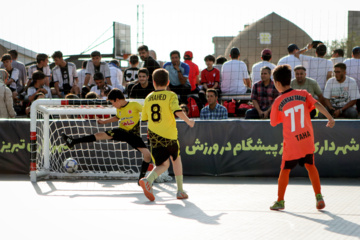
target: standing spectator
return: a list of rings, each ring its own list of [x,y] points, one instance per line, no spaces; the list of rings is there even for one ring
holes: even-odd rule
[[[93,77],[96,85],[91,88],[90,92],[94,92],[99,95],[100,98],[103,99],[107,99],[107,96],[109,93],[113,88],[111,85],[108,85],[103,74],[100,72],[96,72]]]
[[[346,75],[346,65],[343,63],[337,63],[334,68],[335,77],[329,79],[326,84],[324,94],[325,102],[327,107],[332,114],[334,118],[343,117],[352,119],[356,119],[358,117],[358,113],[355,107],[356,102],[360,97],[359,89],[354,79]],[[319,115],[322,119],[325,116]]]
[[[12,93],[13,99],[15,101],[16,101],[17,93],[17,84],[19,77],[19,70],[13,67],[12,66],[12,59],[10,54],[4,54],[1,60],[3,64],[5,69],[9,75],[9,76],[6,82],[4,83],[8,86]]]
[[[86,68],[88,60],[87,62],[86,60],[82,62],[82,67],[81,69],[77,71],[78,79],[78,85],[80,89],[82,99],[83,98],[85,98],[86,93],[90,90],[84,85],[86,76]],[[91,85],[95,85],[95,83],[92,76],[90,74],[90,79],[88,84],[91,86]]]
[[[110,85],[111,85],[111,79],[110,81],[111,74],[110,76],[110,71],[109,67],[107,63],[103,61],[101,61],[101,53],[98,51],[93,51],[91,54],[91,60],[88,61],[86,68],[86,76],[84,81],[84,85],[89,89],[93,86],[89,85],[89,83],[91,76],[94,76],[95,73],[101,72],[105,78],[107,84]]]
[[[302,61],[302,65],[307,69],[308,74],[307,74],[309,78],[315,79],[319,85],[322,92],[324,91],[325,85],[327,80],[332,77],[333,64],[330,60],[323,58],[326,54],[327,50],[326,46],[323,44],[319,44],[316,48],[316,57],[313,57],[304,55],[300,55],[300,60]],[[308,46],[308,50],[312,49],[313,44],[309,44]]]
[[[19,80],[17,83],[17,92],[20,94],[24,89],[24,87],[27,81],[26,69],[24,64],[18,61],[17,62],[18,54],[17,50],[13,49],[12,49],[8,51],[12,59],[12,67],[18,69],[19,71]],[[4,64],[2,63],[0,67],[0,68],[4,68]]]
[[[345,58],[344,57],[344,50],[342,49],[336,49],[332,52],[332,56],[330,60],[334,63],[332,64],[335,65],[337,63],[342,63],[347,59]]]
[[[359,46],[352,48],[352,58],[350,59],[345,60],[344,63],[346,66],[347,71],[346,71],[348,76],[353,78],[356,82],[359,89],[360,89],[360,48]],[[360,111],[360,100],[357,100],[356,106],[357,104],[357,110]]]
[[[124,74],[123,85],[128,95],[130,95],[132,87],[137,83],[138,83],[138,72],[139,68],[138,67],[139,61],[138,56],[134,55],[131,55],[129,59],[130,67],[124,71]]]
[[[292,80],[295,76],[294,71],[295,66],[302,65],[301,61],[298,56],[308,50],[309,45],[306,47],[300,50],[296,44],[290,44],[287,49],[289,54],[286,56],[280,59],[277,65],[282,65],[286,64],[290,66],[292,71],[291,72],[292,74],[291,76]]]
[[[274,83],[271,79],[271,68],[266,66],[265,66],[260,69],[261,75],[261,81],[256,82],[253,86],[251,94],[251,99],[255,107],[246,111],[245,115],[245,119],[268,119],[270,116],[271,107],[274,101],[278,97],[279,93],[275,87]]]
[[[217,103],[218,99],[218,94],[216,90],[214,89],[208,89],[206,93],[208,104],[208,105],[201,109],[200,115],[200,119],[205,120],[213,120],[228,119],[228,114],[227,109],[223,106]]]
[[[189,117],[189,109],[186,104],[181,104],[180,107],[184,113],[185,115]]]
[[[266,48],[267,49],[263,49],[261,53],[261,59],[263,60],[257,63],[256,63],[252,66],[252,70],[251,75],[252,85],[261,80],[261,68],[265,66],[269,67],[272,71],[276,66],[277,65],[270,63],[271,57],[272,59],[272,54],[271,50]]]
[[[76,65],[73,63],[64,61],[62,52],[61,51],[57,51],[53,53],[52,57],[56,66],[53,69],[53,76],[54,86],[56,93],[56,95],[60,98],[62,98],[69,93],[72,93],[78,95],[80,94],[80,89],[78,86],[77,82],[78,78],[76,69]]]
[[[50,84],[51,73],[50,68],[48,64],[49,60],[48,59],[48,55],[47,55],[43,53],[39,53],[36,57],[36,61],[37,63],[30,66],[28,70],[28,81],[26,85],[26,89],[25,90],[30,86],[32,85],[32,76],[35,71],[40,71],[44,73],[45,74],[45,78],[44,81],[46,86],[51,87]]]
[[[221,55],[217,57],[216,60],[214,67],[215,68],[219,70],[219,72],[221,73],[222,68],[223,64],[228,60],[223,56]],[[219,81],[221,86],[222,78],[221,74],[220,75],[220,79]]]
[[[306,68],[300,65],[301,66],[296,66],[294,70],[295,72],[295,79],[292,79],[290,86],[294,89],[304,89],[308,91],[314,98],[316,97],[321,104],[325,105],[325,103],[323,95],[319,85],[314,79],[306,77]],[[310,113],[310,118],[314,118],[316,114],[316,110],[314,108]]]
[[[174,92],[179,95],[180,95],[180,102],[183,103],[187,103],[187,95],[190,93],[191,89],[190,83],[188,79],[190,69],[189,65],[185,63],[180,61],[180,52],[175,50],[170,53],[171,62],[168,62],[164,64],[164,69],[166,69],[169,73],[170,82],[169,86],[170,90]]]
[[[122,85],[123,78],[123,74],[120,68],[120,65],[118,60],[114,59],[110,61],[109,66],[111,78],[112,87],[115,88],[119,89],[123,92],[124,91],[124,87]]]
[[[153,58],[150,54],[148,47],[145,45],[141,45],[143,46],[138,47],[138,52],[141,59],[143,61],[142,68],[146,68],[149,72],[149,82],[152,82],[152,75],[154,71],[155,70],[159,68],[160,68],[160,66],[158,62],[156,60],[156,54],[154,54],[155,58]],[[153,51],[152,51],[152,52],[156,53]]]
[[[141,68],[138,72],[138,76],[139,82],[136,84],[134,86],[131,91],[130,96],[130,98],[141,99],[145,99],[148,94],[155,90],[153,84],[153,83],[148,81],[149,77],[149,73],[148,69],[144,68]]]
[[[8,77],[8,73],[4,70],[0,68],[0,118],[13,118],[17,115],[13,107],[13,102],[12,93],[10,89],[5,85],[5,83]]]
[[[191,93],[197,93],[199,92],[198,85],[200,85],[200,81],[199,70],[198,66],[194,63],[192,61],[193,57],[193,53],[190,51],[186,51],[184,55],[184,62],[189,65],[190,69],[188,78],[191,86]]]
[[[224,63],[221,72],[222,79],[221,86],[221,92],[224,94],[245,94],[248,88],[251,88],[251,83],[248,72],[246,64],[242,61],[239,60],[240,56],[240,50],[235,47],[231,49],[230,54],[231,60]]]

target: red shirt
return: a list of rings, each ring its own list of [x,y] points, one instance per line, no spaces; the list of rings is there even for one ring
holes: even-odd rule
[[[208,69],[204,69],[201,73],[201,84],[206,83],[208,88],[213,88],[213,87],[215,84],[215,82],[220,82],[220,71],[218,69],[214,68],[213,69],[209,71]]]
[[[270,123],[273,127],[281,123],[283,124],[283,160],[295,160],[304,157],[308,154],[313,154],[315,150],[314,141],[313,129],[310,116],[310,112],[316,107],[314,105],[317,101],[305,90],[297,90],[289,89],[281,94],[278,98],[276,98],[272,106],[270,117]]]
[[[197,82],[196,81],[196,76],[200,75],[199,74],[199,69],[197,65],[190,60],[185,60],[184,62],[189,65],[190,69],[188,78],[191,86],[191,91],[195,90]]]

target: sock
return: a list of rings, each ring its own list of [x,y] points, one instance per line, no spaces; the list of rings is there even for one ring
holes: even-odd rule
[[[284,200],[284,197],[285,193],[289,180],[289,175],[291,170],[289,169],[282,169],[279,175],[278,184],[278,201]]]
[[[305,166],[308,171],[309,177],[313,187],[315,194],[315,195],[320,194],[321,194],[321,188],[319,175],[317,169],[314,164],[310,165],[311,164],[305,164]]]
[[[183,175],[178,175],[180,176],[175,176],[176,181],[177,185],[177,188],[178,192],[183,192]]]
[[[77,144],[83,142],[91,142],[96,141],[96,139],[95,135],[88,135],[80,138],[74,139],[73,140],[73,144]]]
[[[140,172],[139,179],[144,178],[142,177],[146,177],[145,176],[150,163],[148,163],[144,161],[142,161],[141,169]]]
[[[152,185],[155,180],[158,176],[156,172],[154,171],[152,171],[147,178],[147,181]]]

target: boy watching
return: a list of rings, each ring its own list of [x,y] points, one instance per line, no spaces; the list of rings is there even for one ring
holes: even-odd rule
[[[97,120],[98,124],[105,124],[115,122],[119,122],[119,127],[105,132],[100,132],[92,135],[88,135],[80,138],[74,139],[68,136],[64,133],[62,133],[62,138],[67,146],[71,149],[77,144],[84,142],[91,142],[101,140],[111,140],[127,142],[128,144],[142,153],[144,159],[142,163],[139,179],[143,178],[145,175],[151,160],[151,156],[149,151],[145,144],[140,136],[140,112],[142,111],[142,107],[139,103],[135,102],[128,102],[125,98],[121,90],[117,89],[112,89],[106,98],[117,110],[116,116],[110,118],[105,120],[101,119]]]
[[[93,84],[89,82],[91,78],[95,73],[100,72],[104,75],[106,83],[109,85],[112,85],[111,82],[110,78],[111,76],[109,67],[107,63],[103,61],[101,61],[101,53],[98,51],[93,51],[90,56],[91,56],[91,60],[89,60],[86,66],[86,76],[84,82],[85,88],[86,86],[89,90],[93,85]]]
[[[278,181],[278,200],[269,208],[272,210],[282,210],[285,208],[284,203],[284,196],[289,180],[290,171],[298,164],[306,167],[316,196],[316,209],[323,209],[325,205],[321,191],[320,179],[314,160],[314,153],[315,149],[313,129],[310,116],[310,113],[315,107],[328,118],[328,122],[326,126],[331,128],[335,126],[335,121],[323,105],[316,100],[305,90],[293,90],[290,86],[292,73],[289,65],[279,65],[274,70],[273,75],[276,89],[282,94],[274,100],[270,116],[270,123],[272,127],[283,122],[283,151],[281,169]]]
[[[142,116],[142,121],[148,121],[148,131],[152,157],[155,162],[156,167],[150,173],[147,178],[143,178],[139,180],[140,185],[143,189],[145,196],[151,201],[156,200],[153,194],[152,185],[155,179],[168,169],[170,165],[169,157],[171,159],[177,185],[177,199],[187,199],[188,195],[183,190],[183,178],[181,156],[180,158],[179,151],[178,132],[174,115],[175,115],[185,121],[190,127],[194,126],[195,122],[187,117],[179,106],[177,95],[174,92],[166,90],[169,84],[169,74],[167,70],[163,69],[156,69],[153,74],[153,82],[155,89],[155,91],[148,95],[145,100]]]
[[[141,68],[138,72],[138,78],[139,82],[131,89],[130,98],[139,99],[145,99],[148,94],[155,90],[152,82],[149,82],[149,72],[147,68]]]
[[[207,89],[215,89],[219,90],[220,86],[219,87],[220,77],[220,71],[217,69],[213,67],[215,60],[214,56],[210,55],[207,55],[204,59],[205,62],[207,67],[206,69],[202,70],[201,75],[201,83],[203,87],[204,92],[206,92]]]
[[[49,60],[48,59],[48,55],[47,55],[43,53],[40,53],[36,55],[36,61],[37,63],[30,66],[28,70],[28,81],[26,85],[26,89],[25,90],[30,86],[32,86],[32,77],[34,72],[36,71],[40,71],[44,73],[46,77],[45,80],[45,85],[49,87],[53,87],[49,85],[51,84],[50,83],[51,73],[50,68],[48,64]]]
[[[19,79],[19,71],[17,68],[13,68],[12,65],[12,59],[10,54],[3,54],[2,57],[1,62],[2,60],[5,69],[9,75],[8,79],[5,83],[8,87],[11,90],[14,101],[16,101],[17,93],[17,83]]]
[[[137,83],[138,83],[138,73],[139,67],[138,69],[139,59],[137,55],[131,55],[129,59],[130,67],[131,68],[126,69],[124,72],[123,86],[128,95],[130,95],[132,87]]]

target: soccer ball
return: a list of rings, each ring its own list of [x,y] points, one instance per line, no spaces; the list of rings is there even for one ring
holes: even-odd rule
[[[78,164],[76,160],[72,158],[70,158],[66,159],[63,163],[63,166],[66,172],[70,173],[74,173],[78,168]]]

